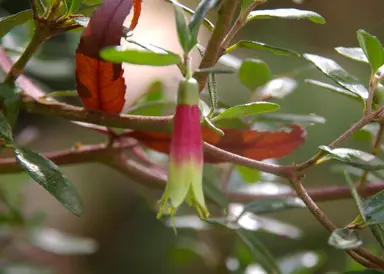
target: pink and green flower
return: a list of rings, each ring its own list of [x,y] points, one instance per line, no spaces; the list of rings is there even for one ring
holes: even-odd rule
[[[201,135],[199,101],[199,91],[197,81],[192,78],[181,81],[179,86],[178,95],[178,103],[174,117],[173,132],[171,145],[168,180],[164,193],[160,201],[161,207],[158,214],[159,219],[169,205],[169,214],[173,217],[176,211],[185,200],[190,206],[194,206],[200,217],[201,218],[207,218],[209,214],[205,204],[202,182],[203,164],[203,141]]]

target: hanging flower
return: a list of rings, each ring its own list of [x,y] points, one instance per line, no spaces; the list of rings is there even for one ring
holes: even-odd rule
[[[192,207],[193,205],[201,218],[207,218],[209,214],[205,204],[202,184],[203,162],[203,143],[201,133],[199,104],[199,90],[197,81],[192,78],[181,81],[179,85],[176,112],[174,116],[173,132],[171,145],[168,180],[164,193],[160,201],[161,207],[158,214],[159,219],[169,205],[169,214],[173,217],[179,206],[185,201]]]

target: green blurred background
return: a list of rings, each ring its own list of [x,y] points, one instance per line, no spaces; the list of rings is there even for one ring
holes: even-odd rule
[[[128,178],[104,166],[93,164],[62,167],[63,172],[75,183],[84,201],[85,213],[83,218],[76,218],[63,208],[48,194],[24,174],[0,176],[0,187],[17,193],[21,190],[25,201],[24,210],[28,215],[40,210],[47,214],[45,225],[61,231],[93,238],[99,243],[99,249],[95,254],[79,256],[60,256],[34,248],[28,249],[23,254],[37,265],[51,267],[60,273],[227,273],[219,268],[211,268],[196,254],[180,247],[187,240],[196,238],[209,241],[218,257],[226,255],[225,243],[230,243],[231,239],[221,232],[196,232],[182,229],[176,237],[172,230],[156,220],[153,208],[160,192],[143,188],[132,178]],[[291,7],[316,11],[328,21],[325,25],[314,24],[309,21],[261,20],[249,23],[236,38],[265,42],[304,53],[313,53],[334,59],[350,72],[368,82],[369,70],[367,65],[347,60],[336,53],[334,46],[357,46],[356,30],[363,29],[383,40],[384,20],[382,14],[384,2],[379,0],[304,0],[302,4],[296,4],[290,0],[271,0],[260,8],[290,8]],[[361,105],[340,95],[334,94],[304,83],[303,79],[310,78],[327,81],[323,75],[303,60],[292,57],[277,56],[259,51],[238,50],[233,54],[240,58],[253,57],[262,59],[269,65],[273,74],[288,74],[299,69],[303,69],[294,77],[298,83],[297,89],[287,97],[277,102],[282,106],[280,112],[306,115],[312,113],[325,117],[328,122],[307,128],[307,139],[304,145],[290,156],[280,159],[282,163],[300,162],[314,154],[319,145],[327,144],[358,120],[361,114]],[[313,250],[321,253],[321,266],[314,273],[337,273],[345,268],[346,258],[343,252],[327,246],[327,234],[305,208],[270,215],[300,228],[304,232],[299,240],[283,239],[268,235],[262,239],[277,257],[304,250]],[[87,144],[103,142],[103,136],[59,119],[22,113],[16,128],[18,141],[41,152],[69,148],[76,142]],[[74,74],[74,56],[80,32],[71,32],[48,41],[28,67],[27,74],[34,79],[47,91],[75,89]],[[142,42],[148,42],[179,52],[172,7],[161,0],[144,0],[141,21],[132,38]],[[163,80],[171,99],[179,76],[175,68],[155,68],[126,66],[125,73],[127,84],[127,104],[136,101],[153,80]],[[218,76],[221,103],[233,105],[246,101],[249,95],[234,75]],[[357,212],[352,201],[321,202],[321,207],[334,222],[340,227],[351,221]],[[344,180],[341,175],[330,172],[330,164],[324,165],[310,170],[306,180],[306,186],[344,185]],[[32,30],[30,26],[24,26],[16,29],[2,41],[9,47],[25,46]],[[0,17],[29,8],[31,3],[27,0],[0,0]],[[368,144],[351,140],[344,145],[367,150]],[[364,238],[374,248],[378,248],[367,233]],[[195,7],[198,1],[180,1],[191,7]],[[207,42],[207,32],[203,29],[201,40]],[[71,98],[70,103],[79,103]]]

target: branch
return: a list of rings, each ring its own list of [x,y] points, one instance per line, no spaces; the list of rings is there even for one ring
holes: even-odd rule
[[[211,37],[209,41],[203,58],[200,64],[199,69],[211,67],[215,65],[217,61],[221,56],[226,49],[221,47],[222,42],[229,31],[232,25],[233,19],[236,11],[239,4],[239,0],[224,0],[218,12],[218,19],[216,23]],[[203,90],[206,84],[208,76],[208,73],[199,73],[194,76],[199,83],[200,90]]]
[[[164,188],[167,180],[166,173],[158,171],[152,168],[153,163],[147,163],[141,164],[125,155],[122,150],[135,148],[136,142],[131,142],[127,139],[125,143],[115,142],[111,148],[107,144],[85,145],[77,146],[69,149],[53,152],[43,153],[43,155],[51,160],[58,165],[69,165],[94,162],[104,164],[118,171],[137,179],[137,182],[151,188],[158,189]],[[309,189],[308,194],[313,201],[321,202],[351,198],[351,193],[348,186],[328,186],[330,187],[315,188]],[[231,202],[242,203],[247,203],[259,199],[275,197],[299,197],[294,190],[289,192],[273,195],[226,192],[225,194]],[[9,174],[23,171],[13,156],[12,158],[0,158],[0,174]],[[365,194],[374,194],[384,189],[384,183],[370,183],[358,189]]]
[[[37,113],[69,120],[84,122],[101,125],[108,127],[151,131],[162,132],[171,130],[172,116],[150,116],[130,115],[109,113],[98,111],[86,110],[86,109],[51,100],[49,101],[45,100],[35,99],[28,95],[24,94],[22,97],[22,108],[27,111],[33,113]]]
[[[223,150],[212,145],[204,142],[204,150],[208,153],[223,160],[234,163],[239,164],[251,168],[259,170],[264,172],[273,174],[288,178],[292,177],[294,171],[292,166],[286,166],[271,164],[264,163],[264,162],[251,159]]]
[[[368,124],[379,118],[383,116],[384,112],[384,108],[383,107],[373,112],[362,118],[352,126],[345,132],[331,143],[328,145],[330,148],[334,148],[340,144],[342,142],[350,137],[359,130],[361,129]],[[325,154],[325,152],[324,151],[320,151],[308,160],[296,166],[297,171],[302,171],[316,164],[318,160],[322,158]]]
[[[322,224],[325,229],[331,233],[336,229],[336,226],[329,220],[321,209],[317,205],[308,193],[301,183],[300,179],[294,179],[290,181],[293,187],[298,195],[303,201],[311,212],[314,217]],[[384,259],[383,259],[368,252],[362,248],[358,248],[353,250],[348,250],[346,251],[351,257],[355,259],[359,262],[367,267],[371,267],[375,265],[379,266],[382,270],[384,267]],[[368,264],[365,260],[362,260],[361,256],[372,263]]]

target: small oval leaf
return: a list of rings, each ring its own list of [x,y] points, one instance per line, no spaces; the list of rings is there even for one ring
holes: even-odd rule
[[[254,103],[243,104],[245,105],[240,105],[229,108],[225,110],[221,113],[213,118],[212,121],[217,121],[223,119],[239,118],[238,117],[253,115],[262,113],[274,111],[278,110],[281,107],[277,104],[268,102],[252,102]]]
[[[353,230],[346,228],[342,228],[340,229],[336,229],[331,235],[328,241],[328,244],[335,247],[336,248],[346,250],[351,249],[355,249],[359,247],[363,244],[358,230]]]
[[[260,60],[254,59],[247,59],[242,62],[239,71],[239,76],[242,83],[252,91],[256,88],[265,84],[271,79],[271,75],[270,70],[266,63]]]
[[[290,8],[285,9],[262,10],[257,10],[250,13],[247,19],[247,22],[257,19],[293,19],[297,20],[304,19],[308,19],[315,23],[324,24],[325,24],[325,19],[320,15],[319,14],[312,11],[301,10]]]
[[[369,63],[369,62],[363,50],[359,47],[336,47],[335,50],[340,54],[350,59],[360,62]]]
[[[381,160],[373,155],[366,152],[354,149],[345,148],[341,148],[331,149],[326,146],[319,146],[320,149],[327,153],[327,157],[331,159],[337,160],[346,164],[359,168],[372,171],[377,170],[384,169],[384,161]]]
[[[101,50],[100,55],[105,60],[118,63],[124,62],[137,65],[160,66],[166,66],[180,64],[182,59],[176,54],[164,53],[157,53],[149,51],[131,50],[123,50],[118,46],[116,47],[111,47]]]
[[[383,65],[384,61],[384,55],[382,46],[380,42],[377,37],[374,36],[363,30],[359,30],[357,33],[358,38],[360,46],[364,52],[371,66],[373,72],[375,72]]]
[[[334,61],[330,59],[321,56],[310,54],[304,54],[303,57],[309,61],[316,65],[317,68],[321,71],[328,77],[344,88],[354,93],[360,97],[364,100],[368,98],[368,91],[364,86],[357,78],[350,74]]]
[[[11,29],[17,26],[25,23],[30,20],[32,20],[32,10],[28,9],[30,10],[25,10],[15,14],[0,18],[0,38],[1,38],[7,34]]]
[[[83,212],[83,205],[80,197],[74,186],[53,162],[41,155],[31,150],[24,148],[15,148],[15,157],[20,166],[23,168],[26,173],[44,188],[64,206],[77,216],[81,216]]]

